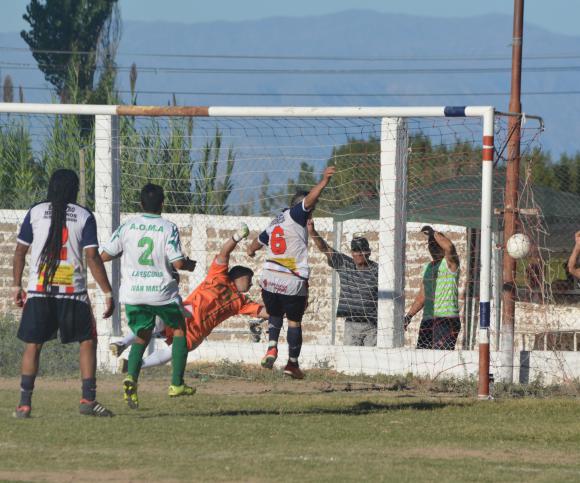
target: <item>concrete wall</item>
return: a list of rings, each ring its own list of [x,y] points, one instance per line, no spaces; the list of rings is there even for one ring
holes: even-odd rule
[[[248,224],[252,232],[251,237],[255,236],[270,222],[269,218],[260,217],[216,216],[201,215],[169,214],[164,216],[179,225],[184,252],[199,263],[193,274],[182,273],[180,286],[182,294],[188,294],[205,276],[208,267],[224,240],[228,239],[242,220]],[[328,267],[325,257],[319,253],[311,241],[309,259],[312,269],[309,306],[304,319],[304,345],[316,347],[317,360],[336,359],[336,354],[351,354],[347,359],[352,359],[352,353],[358,353],[361,358],[368,352],[359,348],[321,349],[331,344],[333,322],[334,304],[332,287],[333,271]],[[528,350],[533,348],[536,334],[549,330],[580,330],[580,305],[544,305],[520,302],[517,306],[516,349]],[[19,313],[10,300],[10,287],[12,283],[12,258],[19,224],[25,215],[24,211],[0,210],[0,314],[10,314],[17,318]],[[407,309],[419,290],[423,266],[429,259],[424,238],[419,232],[421,223],[407,223],[406,281],[405,297]],[[378,220],[349,220],[342,225],[342,235],[339,249],[348,253],[350,240],[355,232],[364,232],[369,239],[373,253],[372,258],[378,260]],[[225,342],[231,348],[231,342],[250,342],[247,317],[234,317],[221,325],[209,339],[213,342]],[[435,229],[445,232],[456,246],[461,260],[462,270],[460,281],[460,301],[462,312],[465,304],[467,242],[465,228],[435,225]],[[245,243],[232,254],[231,264],[241,264],[251,267],[258,276],[265,255],[260,251],[254,260],[245,255]],[[111,362],[106,353],[106,346],[112,333],[111,322],[100,320],[98,328],[101,341],[101,362],[108,367]],[[331,218],[315,218],[317,229],[332,247],[335,226]],[[405,348],[414,348],[420,319],[418,314],[405,337]],[[467,351],[458,351],[454,354],[435,352],[433,357],[449,362],[454,358],[470,357]],[[342,346],[343,321],[337,318],[335,345]],[[405,349],[397,351],[384,351],[378,367],[385,368],[384,357],[389,354],[406,354]],[[255,278],[255,284],[250,293],[251,298],[260,302],[260,291]],[[252,348],[243,349],[241,344],[236,344],[241,352],[262,349],[262,344],[249,344]],[[95,300],[95,283],[90,281],[89,288],[91,298]],[[463,328],[459,340],[458,349],[462,348]],[[96,306],[95,311],[98,316],[103,308]],[[543,357],[539,354],[533,356],[533,360]],[[425,354],[432,351],[411,351]],[[377,355],[366,355],[375,358],[378,364]],[[375,349],[368,354],[378,354]],[[393,367],[399,366],[393,360]],[[123,331],[127,329],[123,321]]]

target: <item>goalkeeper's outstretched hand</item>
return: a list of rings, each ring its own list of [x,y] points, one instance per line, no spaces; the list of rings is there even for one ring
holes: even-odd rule
[[[242,222],[239,228],[233,236],[233,240],[237,243],[246,238],[249,236],[249,229],[247,225],[247,224]]]

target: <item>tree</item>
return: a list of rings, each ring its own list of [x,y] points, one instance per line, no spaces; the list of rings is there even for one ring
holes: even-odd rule
[[[111,84],[114,80],[115,72],[114,58],[120,35],[120,24],[117,4],[118,0],[47,0],[43,3],[39,0],[31,0],[23,17],[30,26],[30,31],[21,31],[21,36],[29,46],[35,59],[48,82],[55,86],[58,96],[68,101],[71,88],[80,94],[77,102],[101,100],[112,92]],[[94,89],[95,71],[99,62],[102,67],[99,85]],[[72,81],[77,85],[71,86]]]

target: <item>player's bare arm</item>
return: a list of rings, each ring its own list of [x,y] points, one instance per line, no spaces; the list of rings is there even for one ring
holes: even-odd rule
[[[108,277],[103,262],[103,260],[99,254],[97,247],[89,247],[85,249],[87,265],[99,287],[105,295],[105,310],[103,314],[103,318],[107,318],[112,315],[115,307],[115,303],[112,294],[112,288],[109,282]]]
[[[434,232],[434,236],[435,240],[439,246],[443,249],[447,265],[450,271],[455,272],[459,269],[459,258],[457,254],[456,249],[454,245],[443,233],[439,232]]]
[[[26,294],[22,286],[22,276],[25,264],[25,258],[29,248],[28,246],[17,242],[13,260],[13,272],[12,295],[15,304],[19,307],[23,307],[26,296]]]
[[[230,254],[231,254],[241,240],[245,239],[249,235],[249,231],[248,226],[244,223],[242,223],[239,228],[234,235],[223,244],[221,249],[216,258],[217,263],[224,265],[229,265]]]
[[[324,170],[322,179],[318,184],[313,187],[303,201],[305,210],[311,210],[315,205],[324,189],[328,184],[333,176],[336,172],[336,167],[330,166]]]
[[[421,284],[420,292],[419,292],[404,318],[404,330],[406,331],[413,317],[424,307],[425,301],[425,296],[423,284]]]
[[[247,255],[252,258],[255,256],[256,252],[262,248],[263,246],[258,239],[259,238],[255,238],[248,246],[246,252],[247,250]]]
[[[190,257],[185,257],[183,258],[172,262],[172,266],[177,270],[180,270],[192,272],[195,270],[196,265],[196,261],[189,258]]]
[[[109,262],[116,259],[120,258],[123,254],[123,252],[120,252],[118,255],[114,256],[111,255],[104,250],[100,252],[100,256],[103,262]]]
[[[575,232],[575,245],[569,258],[567,266],[568,270],[570,274],[577,278],[580,278],[580,269],[577,265],[578,256],[580,255],[580,231]]]
[[[307,227],[309,235],[314,242],[317,248],[330,260],[332,254],[335,250],[329,246],[327,242],[323,239],[317,231],[315,227],[314,220],[310,218],[307,222]]]

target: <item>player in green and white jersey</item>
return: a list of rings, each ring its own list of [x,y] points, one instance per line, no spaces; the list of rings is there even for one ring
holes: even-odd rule
[[[158,316],[168,326],[175,329],[172,350],[172,380],[169,389],[169,397],[188,395],[195,393],[194,389],[184,384],[183,378],[187,357],[187,348],[185,336],[185,318],[178,292],[178,285],[172,274],[172,269],[193,271],[196,263],[183,255],[177,225],[161,217],[164,199],[163,187],[152,184],[146,184],[141,191],[141,203],[144,213],[131,218],[121,225],[113,234],[110,241],[102,247],[101,258],[106,262],[120,256],[122,277],[120,296],[120,302],[124,303],[129,327],[138,338],[132,346],[128,361],[128,374],[123,383],[125,400],[131,409],[136,409],[139,405],[137,394],[137,383],[141,367],[143,354],[149,342]]]
[[[420,291],[405,317],[403,329],[407,330],[413,316],[422,309],[423,311],[417,344],[417,349],[454,350],[461,327],[459,313],[458,290],[460,270],[459,258],[455,246],[443,233],[434,231],[431,226],[424,226],[421,230],[427,237],[427,246],[433,261],[426,264],[423,271],[423,281]]]

